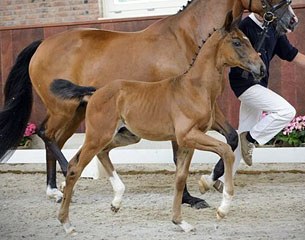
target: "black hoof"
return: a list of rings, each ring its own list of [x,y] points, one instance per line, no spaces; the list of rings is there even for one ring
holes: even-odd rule
[[[197,209],[201,209],[210,207],[208,203],[204,200],[196,197],[194,197],[188,194],[189,195],[184,194],[186,195],[183,195],[182,203],[184,204],[188,204],[193,208]]]

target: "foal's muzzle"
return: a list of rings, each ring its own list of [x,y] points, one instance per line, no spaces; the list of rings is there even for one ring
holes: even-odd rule
[[[262,65],[257,69],[253,71],[251,71],[252,74],[255,80],[255,81],[259,82],[261,79],[265,77],[267,72],[266,69],[265,65],[264,64]]]

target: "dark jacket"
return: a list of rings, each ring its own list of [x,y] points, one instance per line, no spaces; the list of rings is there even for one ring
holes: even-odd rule
[[[299,51],[295,47],[291,45],[285,35],[278,36],[275,27],[271,26],[268,30],[267,36],[264,42],[260,51],[262,59],[266,66],[267,70],[266,78],[265,76],[259,84],[265,87],[268,87],[269,69],[270,62],[274,56],[274,55],[278,55],[282,60],[292,61],[295,57]],[[236,67],[231,69],[229,73],[229,78],[231,87],[237,97],[238,97],[245,91],[250,87],[257,83],[253,78],[252,74],[248,73],[241,69]],[[246,17],[240,24],[240,28],[250,40],[254,47],[258,44],[261,38],[261,34],[263,30],[249,17]]]

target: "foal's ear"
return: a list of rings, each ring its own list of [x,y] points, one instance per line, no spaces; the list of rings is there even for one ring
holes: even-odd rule
[[[232,11],[229,11],[226,16],[225,22],[223,28],[226,30],[224,31],[230,32],[233,19],[233,16]]]
[[[224,27],[225,31],[229,32],[234,28],[238,28],[238,26],[242,18],[242,14],[240,15],[235,19],[233,19],[233,15],[232,11],[229,11],[226,16],[225,23],[224,22]]]

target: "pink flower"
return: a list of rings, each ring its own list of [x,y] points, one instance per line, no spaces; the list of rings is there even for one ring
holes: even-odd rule
[[[284,136],[285,135],[288,135],[293,132],[300,132],[304,130],[305,130],[305,116],[297,116],[284,128],[282,132]]]
[[[34,133],[35,135],[36,129],[36,125],[33,123],[28,123],[26,128],[25,130],[24,137],[28,137],[33,135]]]

